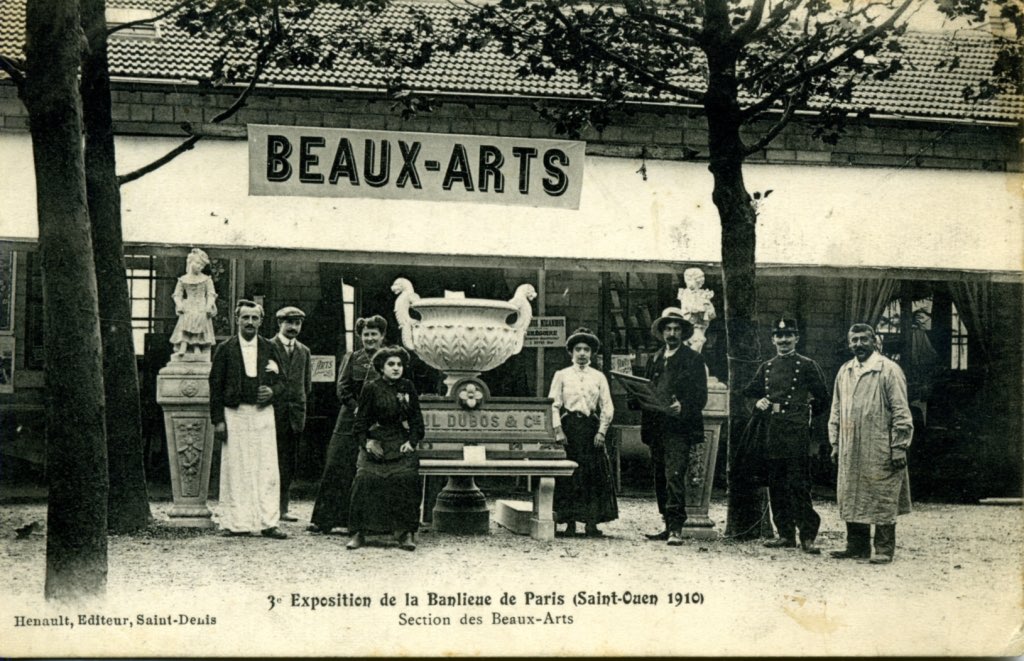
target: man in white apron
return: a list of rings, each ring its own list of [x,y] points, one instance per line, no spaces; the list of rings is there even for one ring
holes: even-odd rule
[[[273,402],[284,386],[272,343],[256,334],[264,316],[262,306],[248,300],[239,300],[236,306],[238,334],[215,348],[209,377],[211,417],[215,437],[221,444],[220,497],[218,524],[230,535],[242,535],[258,532],[268,538],[283,539],[288,536],[278,528],[280,513],[280,488]]]

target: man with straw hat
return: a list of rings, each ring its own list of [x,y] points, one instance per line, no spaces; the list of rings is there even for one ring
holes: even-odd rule
[[[693,335],[694,326],[684,318],[681,308],[671,307],[665,309],[660,317],[653,322],[651,332],[664,345],[648,362],[645,376],[651,381],[651,387],[663,405],[657,409],[643,408],[641,420],[641,441],[650,448],[653,467],[658,508],[664,520],[665,530],[646,536],[651,540],[664,541],[673,546],[682,545],[682,527],[687,518],[685,497],[686,477],[690,447],[704,440],[703,409],[707,401],[707,371],[701,355],[683,343]]]

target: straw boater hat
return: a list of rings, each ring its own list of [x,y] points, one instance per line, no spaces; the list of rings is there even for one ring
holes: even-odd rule
[[[592,333],[587,327],[579,327],[570,335],[566,342],[566,350],[571,353],[576,345],[581,342],[585,343],[589,345],[593,353],[599,352],[600,348],[600,342],[597,336]]]
[[[652,335],[659,341],[663,339],[662,332],[664,324],[670,321],[678,322],[682,325],[683,331],[682,341],[685,341],[693,335],[694,329],[693,325],[684,318],[682,309],[677,307],[669,307],[664,309],[661,316],[653,322],[651,329]]]

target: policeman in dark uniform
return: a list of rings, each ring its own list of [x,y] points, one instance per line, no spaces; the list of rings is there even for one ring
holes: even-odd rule
[[[800,547],[805,552],[817,555],[821,551],[814,545],[821,519],[812,507],[810,471],[810,419],[828,410],[830,399],[823,372],[815,361],[797,353],[798,327],[794,319],[784,317],[774,321],[772,328],[772,341],[778,355],[762,364],[744,392],[747,397],[756,399],[754,415],[769,415],[767,426],[768,482],[773,521],[780,537],[764,543],[768,548],[795,548],[797,544],[796,530],[800,533]]]

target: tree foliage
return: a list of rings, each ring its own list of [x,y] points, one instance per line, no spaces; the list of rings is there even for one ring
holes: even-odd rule
[[[711,197],[719,213],[731,412],[729,439],[738,437],[739,426],[746,417],[741,391],[761,357],[755,319],[757,308],[755,261],[757,208],[743,181],[744,160],[768,146],[792,122],[798,110],[816,112],[816,135],[827,142],[837,142],[851,113],[868,114],[873,109],[856,98],[857,91],[870,82],[886,81],[910,63],[901,43],[912,15],[929,8],[950,19],[966,18],[975,27],[986,19],[986,0],[636,0],[596,4],[571,0],[500,0],[482,5],[469,1],[464,17],[455,20],[446,45],[452,51],[495,47],[518,63],[521,76],[572,75],[589,97],[582,101],[553,103],[539,108],[560,130],[573,136],[589,125],[600,129],[623,118],[618,113],[634,101],[700,106],[709,129],[706,156],[714,181]],[[1015,0],[991,0],[1010,29],[992,37],[997,52],[992,73],[976,84],[964,85],[964,98],[979,101],[1003,91],[1020,91],[1021,13]],[[730,471],[727,534],[738,538],[758,536],[763,527],[764,497]],[[956,69],[955,50],[945,65]]]

